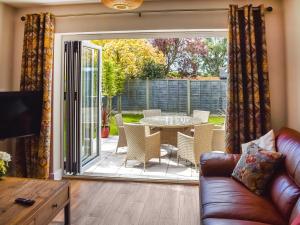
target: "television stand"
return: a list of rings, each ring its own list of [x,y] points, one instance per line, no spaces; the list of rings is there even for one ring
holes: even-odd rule
[[[70,185],[68,181],[61,181],[43,180],[20,178],[7,177],[0,180],[0,224],[11,225],[45,225],[49,224],[60,211],[64,209],[65,220],[64,225],[70,225]],[[26,198],[35,200],[35,202],[32,206],[26,207],[15,203],[15,198]]]

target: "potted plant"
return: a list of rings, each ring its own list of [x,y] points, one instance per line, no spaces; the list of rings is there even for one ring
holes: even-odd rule
[[[110,114],[107,110],[102,107],[101,118],[102,116],[101,132],[101,138],[108,138],[109,136],[110,129],[109,124],[109,114]]]
[[[9,154],[5,152],[0,151],[0,179],[5,176],[7,172],[8,162],[12,161],[11,160],[11,158],[10,154]]]

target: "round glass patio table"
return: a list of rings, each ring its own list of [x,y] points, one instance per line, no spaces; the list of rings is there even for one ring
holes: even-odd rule
[[[140,120],[141,123],[152,127],[162,127],[171,128],[192,127],[192,126],[201,124],[201,119],[188,116],[181,116],[175,115],[177,116],[159,116],[147,117]]]
[[[153,133],[159,131],[161,132],[161,144],[169,144],[174,146],[177,147],[177,133],[180,132],[189,135],[191,134],[191,128],[195,125],[200,125],[201,123],[201,119],[188,116],[180,116],[176,115],[178,116],[159,116],[147,117],[140,120],[140,123],[145,125],[151,127],[151,133]]]

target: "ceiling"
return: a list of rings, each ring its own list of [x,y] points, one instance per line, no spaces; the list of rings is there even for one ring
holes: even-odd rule
[[[98,3],[102,1],[100,0],[0,0],[0,2],[2,2],[11,5],[15,7],[28,7],[40,5],[59,5],[76,4],[81,4],[94,3]],[[143,0],[146,1],[162,1],[160,0]]]

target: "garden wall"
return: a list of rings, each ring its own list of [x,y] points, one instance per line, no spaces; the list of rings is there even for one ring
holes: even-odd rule
[[[124,92],[121,96],[121,105],[123,111],[141,111],[145,109],[160,109],[164,112],[180,113],[189,114],[194,110],[207,110],[214,114],[223,114],[226,108],[226,92],[227,80],[207,80],[203,81],[193,80],[176,80],[172,79],[166,80],[141,80],[137,79],[135,80],[128,80],[125,84]],[[114,96],[113,103],[113,109],[116,110],[118,109],[117,105],[118,99]]]

